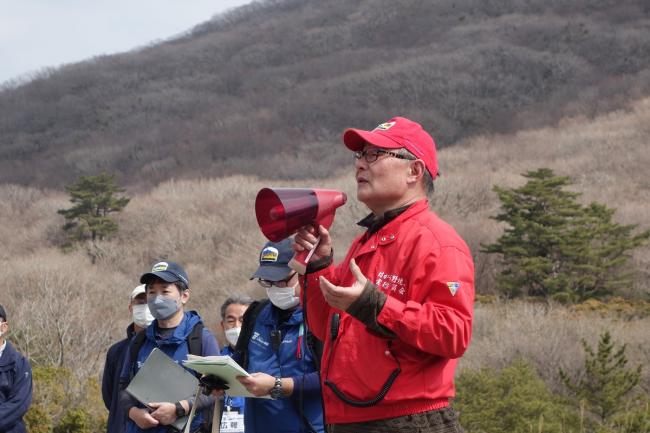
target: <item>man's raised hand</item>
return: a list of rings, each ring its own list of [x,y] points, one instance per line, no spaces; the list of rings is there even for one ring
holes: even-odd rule
[[[299,229],[294,237],[294,241],[292,245],[293,250],[298,253],[307,250],[311,250],[316,243],[319,235],[320,237],[320,241],[312,257],[315,260],[330,256],[332,251],[332,244],[330,235],[328,230],[320,224],[317,229],[313,226],[305,226]]]
[[[319,279],[320,287],[324,298],[329,305],[345,312],[353,302],[356,301],[363,291],[367,281],[368,280],[357,265],[354,259],[351,259],[349,265],[351,271],[355,278],[355,282],[351,286],[347,287],[335,286],[328,280],[322,276]]]

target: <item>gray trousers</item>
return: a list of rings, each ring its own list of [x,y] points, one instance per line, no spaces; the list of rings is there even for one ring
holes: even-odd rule
[[[458,421],[458,417],[452,407],[447,407],[442,409],[436,410],[393,418],[364,422],[344,424],[332,424],[328,425],[328,433],[435,433],[464,433]]]

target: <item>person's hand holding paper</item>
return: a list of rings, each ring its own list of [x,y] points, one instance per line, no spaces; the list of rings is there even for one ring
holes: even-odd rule
[[[229,356],[216,356],[202,357],[189,355],[188,360],[183,361],[183,365],[206,376],[211,376],[222,380],[227,387],[229,396],[261,397],[248,391],[237,377],[247,377],[250,375]],[[210,393],[215,396],[219,396],[223,393]],[[269,398],[268,393],[262,397]]]
[[[257,372],[256,373],[252,373],[248,376],[237,376],[236,379],[252,394],[256,397],[262,397],[269,396],[271,390],[275,384],[276,378],[265,373]],[[284,390],[288,395],[293,389],[293,380],[290,378],[284,378],[282,381]]]

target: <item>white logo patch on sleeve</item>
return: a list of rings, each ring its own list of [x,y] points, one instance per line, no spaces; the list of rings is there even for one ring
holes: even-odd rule
[[[452,296],[456,296],[455,295],[460,288],[461,284],[460,282],[448,282],[446,283],[449,289]]]

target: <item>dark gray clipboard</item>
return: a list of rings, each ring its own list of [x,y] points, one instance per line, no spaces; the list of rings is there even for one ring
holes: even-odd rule
[[[157,348],[154,348],[145,361],[126,389],[127,392],[141,403],[146,406],[151,402],[175,402],[188,399],[194,396],[199,385],[198,380],[195,376],[176,363],[172,359]],[[176,420],[172,425],[177,431],[182,431],[188,419],[187,415]]]

